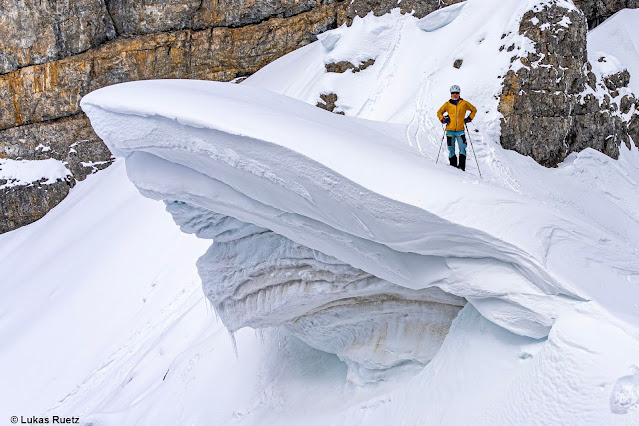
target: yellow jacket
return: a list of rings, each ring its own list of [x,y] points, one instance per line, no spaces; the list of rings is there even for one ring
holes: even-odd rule
[[[437,115],[440,121],[443,119],[445,111],[447,112],[451,120],[445,129],[448,131],[463,131],[465,126],[464,119],[467,111],[470,111],[469,118],[474,119],[477,109],[467,101],[460,98],[456,106],[451,99],[443,104],[441,108],[438,110]]]

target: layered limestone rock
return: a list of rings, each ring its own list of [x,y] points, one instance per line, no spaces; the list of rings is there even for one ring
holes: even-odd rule
[[[167,202],[167,208],[183,231],[214,240],[212,247],[198,260],[198,268],[203,284],[203,291],[228,329],[232,332],[244,327],[260,328],[284,326],[312,347],[338,355],[349,367],[349,379],[357,383],[378,380],[391,369],[411,370],[420,368],[432,359],[441,345],[454,318],[465,303],[464,299],[444,292],[436,287],[420,290],[413,290],[398,286],[317,251],[294,242],[269,230],[183,202]]]
[[[0,76],[0,97],[5,101],[7,107],[0,111],[0,129],[49,120],[79,113],[79,100],[87,93],[101,87],[125,81],[158,78],[192,78],[229,81],[236,77],[250,74],[277,58],[315,40],[315,35],[336,25],[335,9],[331,4],[291,18],[275,18],[260,24],[236,28],[219,27],[201,31],[185,30],[153,34],[132,38],[122,38],[96,49],[58,61],[25,68]]]
[[[341,1],[341,0],[238,0],[213,1],[191,0],[147,0],[143,2],[124,0],[107,0],[108,10],[119,35],[133,35],[187,29],[197,30],[213,27],[237,27],[256,24],[272,18],[286,18],[307,12],[313,9]]]
[[[585,14],[588,24],[589,29],[591,29],[602,23],[606,19],[615,13],[625,8],[635,8],[639,7],[639,0],[574,0],[574,2]]]
[[[618,158],[620,142],[629,146],[630,118],[618,113],[621,101],[619,89],[623,86],[627,86],[628,80],[622,76],[609,76],[603,81],[598,81],[588,60],[586,45],[587,24],[583,13],[575,8],[566,8],[558,1],[553,1],[526,13],[521,20],[519,32],[534,42],[534,51],[522,57],[515,52],[511,68],[505,76],[499,108],[504,117],[501,122],[501,143],[503,147],[532,157],[543,166],[555,166],[569,154],[591,147],[614,158]],[[508,34],[504,34],[505,45],[501,47],[513,51],[514,45],[508,46]],[[624,103],[635,103],[634,98],[626,97]]]
[[[226,81],[251,74],[275,59],[315,40],[317,34],[338,25],[344,3],[340,1],[251,1],[213,2],[156,1],[136,2],[85,0],[62,4],[49,1],[39,2],[11,0],[0,5],[0,65],[0,158],[27,159],[55,158],[64,161],[77,180],[112,163],[109,151],[94,133],[79,108],[79,101],[85,94],[100,87],[132,80],[164,78],[190,78]],[[68,193],[69,184],[43,185],[35,182],[12,190],[11,201],[7,192],[0,191],[0,201],[6,206],[22,203],[15,211],[28,212],[19,216],[35,220],[42,216]],[[0,215],[1,233],[26,224],[33,220],[15,222],[5,210]],[[24,197],[16,194],[26,190]]]
[[[107,12],[104,1],[98,0],[77,0],[64,2],[52,0],[3,0],[0,4],[0,75],[23,67],[52,61],[83,52],[115,38],[116,34],[112,21]]]

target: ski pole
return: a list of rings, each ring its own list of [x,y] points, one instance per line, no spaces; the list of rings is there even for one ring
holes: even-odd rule
[[[446,134],[445,127],[445,123],[442,127],[444,134],[441,141],[440,145],[436,162],[436,164],[438,163],[438,159],[440,155],[441,149],[442,145],[443,147],[443,142],[445,138]]]
[[[466,124],[465,122],[465,126],[466,132],[468,136],[471,147],[473,151],[474,157],[475,157],[478,170],[480,177],[483,179],[478,163],[475,151],[474,152],[474,147],[472,143],[472,141],[470,137],[470,133]]]

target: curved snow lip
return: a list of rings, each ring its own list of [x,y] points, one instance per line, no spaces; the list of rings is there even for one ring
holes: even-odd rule
[[[457,3],[433,12],[419,20],[417,24],[421,30],[429,32],[437,30],[451,23],[459,16],[466,4],[465,1],[461,3]]]
[[[380,123],[333,115],[295,100],[263,90],[222,83],[194,81],[146,81],[106,87],[83,98],[82,105],[96,131],[116,155],[126,156],[129,176],[145,195],[155,198],[181,200],[264,227],[398,285],[413,288],[437,286],[453,294],[468,298],[486,317],[516,333],[538,338],[546,335],[556,317],[565,306],[583,298],[571,289],[570,280],[554,274],[547,239],[562,236],[562,242],[584,236],[571,230],[577,225],[558,217],[528,199],[484,183],[467,181],[455,171],[436,167],[403,147],[401,138],[392,138]]]

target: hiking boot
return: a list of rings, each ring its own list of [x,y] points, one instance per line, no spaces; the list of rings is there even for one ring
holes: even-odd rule
[[[451,166],[456,167],[457,167],[457,156],[452,156],[454,157],[449,157],[449,161]]]
[[[458,168],[462,170],[463,171],[465,171],[466,163],[466,155],[460,154],[459,159],[459,163]]]

